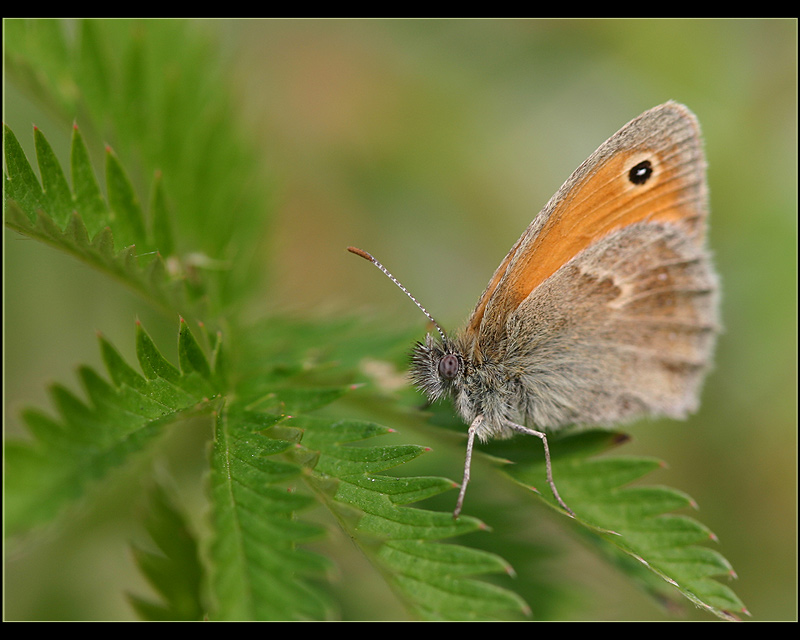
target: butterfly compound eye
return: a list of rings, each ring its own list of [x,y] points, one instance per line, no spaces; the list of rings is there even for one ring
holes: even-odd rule
[[[446,379],[452,379],[457,375],[459,368],[459,360],[454,354],[447,354],[440,361],[438,367],[439,374]]]

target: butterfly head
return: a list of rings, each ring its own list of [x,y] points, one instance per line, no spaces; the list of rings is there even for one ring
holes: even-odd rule
[[[428,333],[424,342],[417,342],[412,351],[411,358],[410,377],[415,386],[425,393],[431,401],[435,401],[444,396],[449,395],[462,384],[465,373],[465,358],[452,339],[444,335],[440,341]]]

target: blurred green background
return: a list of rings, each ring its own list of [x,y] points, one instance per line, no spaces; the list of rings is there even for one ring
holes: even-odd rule
[[[685,104],[698,115],[706,141],[712,207],[710,241],[722,278],[724,331],[700,413],[685,423],[662,421],[633,426],[634,441],[623,451],[661,457],[670,466],[649,480],[687,491],[700,505],[696,517],[718,534],[720,550],[740,576],[731,585],[757,620],[797,620],[797,20],[464,20],[247,20],[199,21],[197,27],[215,32],[245,124],[263,152],[276,196],[277,219],[264,244],[264,270],[271,280],[253,317],[279,309],[319,316],[354,312],[397,327],[424,326],[422,316],[392,284],[344,248],[352,243],[374,253],[414,294],[443,325],[453,329],[465,320],[491,273],[533,217],[566,178],[605,139],[638,113],[672,98]],[[100,366],[94,329],[101,329],[127,356],[133,352],[132,317],[148,318],[137,299],[110,286],[107,296],[75,296],[75,292],[107,284],[87,267],[6,230],[5,235],[5,431],[17,433],[20,406],[47,403],[45,383],[57,380],[76,388],[73,371],[80,361]],[[6,560],[6,615],[17,619],[48,615],[64,618],[131,618],[123,591],[147,592],[126,551],[126,506],[111,501],[82,517],[56,546],[45,541]],[[552,571],[589,594],[581,616],[602,619],[659,619],[663,614],[639,592],[572,541],[572,550],[553,560]],[[344,603],[349,615],[365,619],[402,617],[344,540],[339,551],[354,556],[341,570],[343,584],[358,584],[359,602]],[[5,120],[29,150],[32,118],[57,148],[64,126],[51,123],[9,85],[4,96]],[[570,536],[536,510],[533,525],[516,518],[518,539]],[[460,460],[432,472],[458,478]],[[158,340],[174,341],[174,327]],[[689,618],[709,619],[689,610]]]

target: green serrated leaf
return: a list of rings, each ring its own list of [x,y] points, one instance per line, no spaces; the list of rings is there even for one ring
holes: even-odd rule
[[[7,506],[5,523],[8,534],[19,533],[54,517],[73,501],[87,494],[96,481],[106,477],[134,454],[143,450],[164,427],[190,409],[195,409],[211,397],[207,383],[195,373],[171,377],[173,372],[160,361],[154,366],[157,350],[148,337],[139,341],[148,344],[148,357],[142,359],[150,365],[150,380],[135,373],[102,337],[100,341],[104,360],[111,374],[111,382],[107,382],[90,367],[80,366],[78,372],[87,400],[81,398],[61,384],[53,384],[49,389],[58,418],[51,418],[37,410],[24,410],[22,417],[34,439],[29,443],[7,443],[5,461],[7,466],[6,487]],[[159,376],[159,371],[170,375],[170,379]],[[147,335],[140,326],[139,335]]]
[[[508,565],[496,557],[482,554],[463,547],[433,542],[484,528],[480,521],[467,516],[454,520],[451,512],[435,512],[401,505],[455,488],[455,482],[442,478],[391,478],[374,474],[408,462],[426,451],[425,447],[409,445],[385,446],[357,446],[352,443],[393,432],[385,427],[362,421],[335,421],[299,416],[287,422],[303,430],[302,445],[320,451],[311,480],[342,524],[378,566],[414,616],[423,619],[481,619],[502,618],[511,610],[520,613],[527,611],[527,605],[515,594],[505,589],[466,578],[485,571],[508,571]],[[479,568],[478,555],[483,563]]]
[[[325,406],[343,396],[347,391],[347,387],[330,387],[326,388],[320,387],[307,388],[297,387],[288,387],[274,390],[272,396],[282,406],[284,411],[291,412],[308,412]]]
[[[117,387],[121,387],[125,385],[140,391],[146,387],[147,383],[145,378],[128,365],[119,353],[117,349],[100,334],[98,334],[100,345],[102,358],[109,374]]]
[[[187,324],[182,317],[179,335],[178,352],[181,371],[185,374],[190,372],[195,371],[208,380],[211,374],[211,369],[205,354],[189,329]]]
[[[161,171],[157,171],[154,178],[150,202],[150,213],[152,230],[151,233],[155,249],[159,252],[161,256],[169,256],[173,254],[174,250],[174,245],[170,215],[168,211],[166,195]]]
[[[176,20],[38,20],[10,20],[5,43],[9,74],[18,85],[29,86],[69,124],[80,118],[81,128],[91,145],[106,141],[117,151],[125,169],[120,173],[112,166],[108,178],[109,206],[100,197],[81,134],[76,131],[72,177],[73,192],[91,239],[107,225],[114,230],[118,249],[135,243],[141,252],[160,251],[164,257],[176,257],[173,237],[188,251],[205,256],[208,263],[225,267],[212,272],[173,259],[172,277],[186,279],[180,290],[195,300],[209,291],[209,280],[214,281],[214,293],[207,302],[220,307],[238,301],[258,271],[242,257],[252,256],[271,208],[266,205],[269,186],[258,167],[256,144],[231,115],[235,107],[209,31],[196,22]],[[115,176],[159,176],[147,200],[153,205],[144,227],[137,202]],[[20,203],[26,215],[37,208],[37,201]],[[163,215],[166,201],[170,204],[169,221]]]
[[[160,256],[142,257],[131,241],[140,242],[140,251],[147,243],[138,200],[118,160],[109,151],[108,170],[109,191],[115,209],[112,216],[101,194],[87,151],[77,127],[73,127],[71,159],[74,194],[70,193],[61,169],[42,132],[36,129],[34,134],[40,168],[46,186],[43,192],[12,131],[7,129],[6,151],[8,179],[4,203],[6,223],[10,228],[58,248],[124,282],[145,298],[173,312],[188,303],[187,293],[194,290],[205,291],[201,274],[195,273],[192,280],[167,270]],[[165,223],[164,195],[154,198],[161,219],[159,235],[163,240]],[[125,246],[120,252],[115,252],[115,232],[117,245]]]
[[[228,376],[229,374],[227,363],[227,353],[221,338],[221,333],[218,333],[210,335],[210,341],[212,345],[211,356],[212,369],[222,384],[227,387]]]
[[[347,477],[347,482],[357,486],[379,492],[387,497],[393,504],[400,505],[411,504],[453,489],[457,488],[457,484],[445,478],[437,477],[397,477],[370,475],[352,475]]]
[[[114,259],[114,237],[109,227],[104,227],[94,238],[92,241],[92,246],[106,262],[112,262]]]
[[[446,576],[466,576],[497,573],[511,574],[512,570],[509,564],[497,555],[482,550],[466,548],[450,544],[426,542],[419,540],[392,540],[383,545],[379,553],[382,561],[410,575],[421,575],[426,573],[429,565],[436,565],[436,573]],[[421,571],[421,567],[427,568]]]
[[[138,245],[144,246],[146,238],[143,214],[138,198],[129,179],[115,154],[109,147],[106,152],[106,179],[109,205],[112,212],[112,218],[118,242],[123,246]]]
[[[154,381],[153,390],[159,400],[164,402],[168,405],[179,404],[190,401],[192,397],[207,400],[215,396],[213,385],[210,379],[197,374],[194,368],[183,373],[163,356],[141,324],[137,321],[136,340],[136,351],[140,366],[146,377]],[[194,339],[187,336],[184,340],[190,342]],[[184,322],[183,329],[188,332]]]
[[[161,485],[154,484],[150,491],[147,511],[144,520],[145,527],[159,551],[155,552],[132,546],[134,560],[150,584],[162,598],[162,602],[153,602],[134,595],[129,595],[129,600],[142,619],[184,621],[201,620],[206,610],[201,595],[202,580],[204,572],[197,543],[185,517],[178,509]]]
[[[4,207],[9,200],[17,202],[22,210],[30,221],[35,221],[37,212],[44,208],[46,200],[41,187],[16,137],[10,128],[4,124],[3,129],[3,135],[5,170]]]
[[[234,407],[219,414],[212,453],[211,492],[214,533],[210,551],[212,564],[211,587],[214,603],[212,614],[216,620],[254,620],[325,619],[330,608],[325,598],[300,576],[323,572],[329,567],[322,557],[296,548],[297,541],[317,538],[323,532],[318,527],[302,523],[293,518],[295,511],[308,506],[308,501],[285,490],[279,493],[273,485],[301,475],[302,467],[270,458],[294,445],[290,442],[275,440],[256,433],[261,426],[250,423],[251,413],[242,413]]]
[[[626,533],[626,541],[635,546],[641,546],[648,542],[656,548],[670,548],[713,541],[714,537],[709,529],[694,519],[681,515],[664,513],[655,518],[647,518],[631,523]]]
[[[76,251],[85,256],[89,255],[90,242],[88,232],[84,224],[82,219],[79,215],[73,214],[70,218],[62,237],[69,241]],[[40,220],[40,226],[49,230],[51,238],[57,242],[59,238],[57,227],[49,227],[50,217],[42,216]],[[108,243],[113,246],[113,241],[109,230],[107,234],[99,234],[108,239]]]
[[[744,604],[730,591],[718,589],[711,577],[731,574],[731,567],[717,551],[694,545],[716,539],[707,528],[688,517],[670,513],[676,510],[694,506],[694,502],[684,493],[668,487],[656,486],[625,486],[664,465],[653,458],[621,457],[586,458],[574,444],[569,446],[574,457],[561,456],[554,465],[554,476],[561,496],[577,515],[577,521],[604,539],[618,553],[625,553],[638,562],[631,564],[617,563],[633,574],[645,567],[679,590],[681,594],[697,605],[722,618],[729,618],[732,612],[745,612]],[[539,459],[511,466],[503,470],[507,475],[523,485],[540,487],[542,499],[555,507],[555,501],[548,492],[543,461]],[[553,450],[561,449],[562,442],[578,442],[587,434],[577,434],[550,445]]]
[[[73,209],[72,195],[61,167],[51,147],[39,129],[35,127],[34,136],[39,170],[42,180],[43,192],[46,202],[44,206],[45,211],[52,217],[57,225],[62,228],[70,217]]]
[[[513,592],[488,583],[458,578],[439,577],[419,579],[406,575],[401,575],[396,578],[396,586],[407,594],[411,594],[412,605],[417,614],[425,620],[477,621],[496,620],[499,612],[507,613],[513,611],[522,613],[527,612],[527,605]]]
[[[99,187],[87,148],[77,125],[73,125],[72,140],[70,155],[70,166],[75,205],[78,209],[91,237],[110,224],[110,212]]]
[[[168,381],[176,383],[180,376],[180,371],[164,358],[154,343],[141,324],[137,322],[136,329],[136,351],[140,366],[146,377],[151,380],[158,378],[163,378]]]

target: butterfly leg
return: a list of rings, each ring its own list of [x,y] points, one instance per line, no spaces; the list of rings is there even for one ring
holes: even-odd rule
[[[456,506],[452,517],[457,519],[461,511],[466,490],[470,477],[471,460],[475,437],[476,433],[484,419],[482,415],[478,415],[469,427],[464,473],[462,482]]]
[[[542,440],[545,455],[546,471],[547,480],[553,494],[560,506],[571,516],[575,517],[574,512],[566,504],[560,496],[555,485],[553,478],[551,461],[548,443],[545,433],[528,428],[510,421],[504,423],[510,428],[517,432],[537,437]]]

